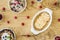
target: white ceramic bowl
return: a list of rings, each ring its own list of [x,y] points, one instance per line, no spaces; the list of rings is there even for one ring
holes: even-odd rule
[[[38,2],[42,2],[44,0],[37,1],[39,0],[35,0]]]
[[[24,0],[25,2],[25,7],[21,10],[19,12],[15,12],[11,10],[11,8],[9,4],[11,3],[9,2],[13,0],[9,0],[8,2],[8,6],[10,11],[17,14],[22,12],[26,9],[27,5],[27,1],[25,0]]]
[[[31,32],[36,35],[45,31],[49,28],[52,21],[52,10],[48,8],[46,8],[42,10],[37,12],[33,18],[32,20],[31,27]],[[34,25],[34,21],[37,16],[43,12],[45,12],[49,13],[50,17],[50,20],[48,24],[44,29],[39,31],[35,29],[33,23]]]
[[[4,28],[0,30],[0,32],[6,29],[12,31],[14,36],[14,40],[16,40],[16,36],[13,30],[8,28]]]

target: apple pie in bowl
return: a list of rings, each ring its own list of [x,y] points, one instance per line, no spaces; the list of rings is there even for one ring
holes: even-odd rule
[[[36,13],[32,20],[31,27],[31,32],[36,35],[47,30],[49,28],[52,21],[52,10],[48,8],[46,8]]]
[[[50,17],[48,13],[47,12],[43,12],[39,15],[38,15],[34,22],[34,28],[38,30],[41,30],[45,28],[45,27],[48,23],[50,19]]]

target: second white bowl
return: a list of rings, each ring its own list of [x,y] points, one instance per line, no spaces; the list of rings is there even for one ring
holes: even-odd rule
[[[52,10],[48,8],[46,8],[42,10],[37,12],[33,18],[32,20],[31,27],[31,32],[36,35],[45,31],[49,28],[52,21]],[[42,13],[42,12],[46,12],[49,13],[50,17],[50,20],[48,24],[44,29],[39,31],[34,28],[34,23],[35,19],[38,15]]]

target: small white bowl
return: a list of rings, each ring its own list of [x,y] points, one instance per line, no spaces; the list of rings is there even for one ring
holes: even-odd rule
[[[42,10],[37,12],[33,18],[32,20],[31,27],[31,32],[36,35],[45,31],[49,28],[52,21],[52,10],[48,8],[46,8]],[[49,13],[50,17],[50,20],[48,24],[44,29],[39,31],[34,28],[34,21],[37,16],[43,12],[45,12]]]
[[[13,1],[11,0],[9,0],[8,3],[9,10],[12,11],[12,12],[17,14],[22,12],[26,9],[27,5],[27,1],[25,0],[24,0],[25,2],[25,7],[21,10],[19,12],[15,12],[11,10],[10,3],[10,1]]]
[[[16,40],[16,36],[13,30],[9,28],[4,28],[0,30],[0,32],[6,29],[12,31],[14,36],[14,40]]]

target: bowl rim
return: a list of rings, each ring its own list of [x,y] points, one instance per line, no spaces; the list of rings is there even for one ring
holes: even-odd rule
[[[45,31],[49,28],[52,22],[52,10],[48,8],[46,8],[42,10],[37,12],[33,18],[31,24],[31,32],[36,35]],[[46,26],[43,30],[37,31],[39,30],[35,30],[34,25],[34,21],[37,16],[38,15],[42,13],[42,12],[46,12],[49,13],[50,17],[50,20],[47,26],[47,28]]]

